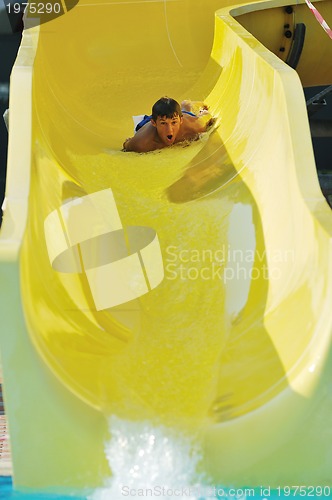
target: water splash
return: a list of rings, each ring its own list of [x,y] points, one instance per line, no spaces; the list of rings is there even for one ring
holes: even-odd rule
[[[163,426],[155,426],[147,422],[129,422],[111,416],[109,423],[111,438],[105,448],[106,456],[112,471],[113,476],[107,480],[104,487],[97,490],[90,496],[88,500],[123,500],[127,498],[153,498],[173,500],[181,498],[188,500],[196,500],[212,498],[216,499],[215,495],[210,494],[206,479],[202,474],[197,473],[198,465],[201,459],[201,455],[198,447],[191,439]]]

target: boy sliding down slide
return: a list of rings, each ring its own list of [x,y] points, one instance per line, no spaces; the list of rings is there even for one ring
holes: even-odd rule
[[[199,134],[205,132],[215,121],[208,111],[207,105],[202,102],[192,101],[187,100],[182,102],[180,107],[178,102],[171,98],[163,97],[153,105],[151,117],[146,115],[142,121],[136,127],[134,137],[126,139],[123,145],[123,151],[142,153],[164,148],[188,140],[194,140],[198,138]],[[192,111],[200,109],[197,115]]]

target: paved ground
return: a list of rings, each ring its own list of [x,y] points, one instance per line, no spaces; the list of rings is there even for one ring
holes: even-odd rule
[[[9,439],[9,435],[7,426],[6,417],[4,413],[3,401],[2,396],[1,373],[0,374],[0,476],[11,475],[11,461]]]

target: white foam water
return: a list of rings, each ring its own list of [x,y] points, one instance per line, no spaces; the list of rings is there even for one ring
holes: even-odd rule
[[[89,496],[89,500],[123,500],[127,498],[144,498],[176,500],[182,499],[193,500],[216,498],[205,477],[197,472],[201,454],[197,445],[193,440],[185,436],[177,434],[174,430],[161,426],[155,426],[147,422],[128,422],[112,416],[109,420],[109,426],[111,437],[105,448],[106,455],[113,476],[106,480],[104,487],[97,490]]]

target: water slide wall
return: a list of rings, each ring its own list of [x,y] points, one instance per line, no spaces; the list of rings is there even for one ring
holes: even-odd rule
[[[216,482],[234,484],[327,484],[330,479],[326,461],[331,449],[331,435],[312,431],[313,421],[322,418],[331,370],[331,213],[318,185],[302,86],[331,84],[332,44],[304,3],[295,4],[292,14],[285,13],[285,1],[260,2],[229,7],[215,0],[81,2],[66,14],[36,28],[26,29],[11,81],[8,173],[4,219],[0,237],[1,275],[1,346],[6,408],[9,420],[15,486],[24,489],[97,487],[110,472],[102,449],[108,433],[107,415],[134,421],[149,420],[198,437],[205,452],[202,467]],[[122,141],[133,133],[132,116],[149,112],[152,103],[164,94],[206,101],[217,120],[214,128],[193,144],[141,155],[121,152]],[[307,26],[304,48],[296,72],[278,57],[286,59],[291,46],[279,53],[286,18],[291,25],[301,22]],[[332,2],[318,1],[317,6],[328,22],[332,23]]]

